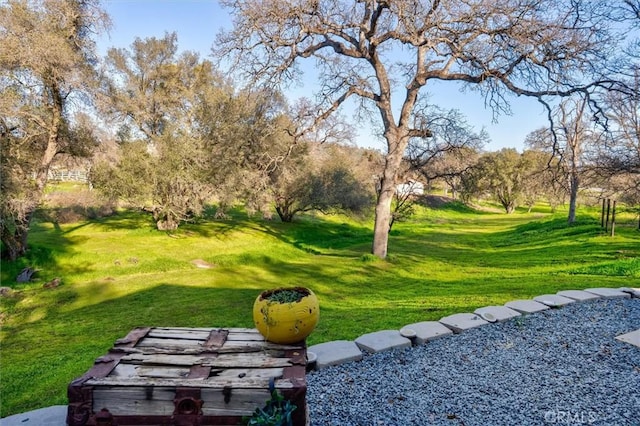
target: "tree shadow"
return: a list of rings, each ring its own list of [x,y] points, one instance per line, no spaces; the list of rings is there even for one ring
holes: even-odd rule
[[[71,287],[62,286],[56,289],[14,294],[17,303],[24,303],[26,298],[32,301],[30,311],[23,313],[24,320],[3,324],[2,335],[3,356],[2,373],[3,416],[38,408],[43,404],[66,403],[66,387],[71,380],[83,374],[92,364],[94,359],[106,353],[117,338],[123,337],[132,329],[139,326],[229,327],[252,327],[252,304],[259,291],[248,288],[203,288],[164,284],[123,296],[110,298],[110,282],[92,283],[92,292],[96,299],[107,298],[96,302],[80,300],[80,294]],[[33,303],[33,298],[39,298],[40,302]]]
[[[338,223],[320,218],[314,217],[312,218],[300,218],[292,223],[276,223],[263,221],[255,224],[263,232],[285,243],[305,252],[316,255],[327,255],[345,257],[359,256],[363,254],[362,247],[370,246],[373,233],[369,227],[346,222]]]
[[[53,278],[51,271],[55,271],[56,274],[65,273],[80,273],[90,271],[89,266],[77,264],[72,267],[62,267],[56,259],[60,256],[69,256],[75,253],[74,246],[86,240],[88,238],[75,236],[71,239],[69,235],[75,229],[81,228],[87,224],[80,224],[72,229],[64,230],[55,224],[49,224],[40,220],[33,220],[30,226],[30,230],[27,251],[25,255],[14,262],[9,262],[2,258],[0,275],[3,285],[18,288],[28,287],[42,284],[43,280],[49,280]],[[16,283],[16,278],[20,271],[27,267],[33,268],[37,271],[33,278],[32,282],[24,283]]]
[[[497,219],[488,217],[484,219],[473,218],[474,230],[465,225],[459,229],[449,224],[443,227],[408,228],[397,232],[390,244],[390,252],[400,252],[402,257],[417,263],[421,262],[424,255],[451,265],[467,268],[478,267],[492,267],[508,270],[524,270],[537,267],[549,267],[558,271],[570,272],[578,265],[614,259],[623,256],[627,257],[631,254],[640,255],[640,248],[635,239],[599,240],[602,235],[598,222],[589,217],[581,218],[576,224],[568,225],[565,218],[557,218],[535,220],[522,223],[522,218],[509,221],[508,217]],[[506,229],[487,232],[487,230],[499,225],[504,229],[505,224],[510,225]],[[499,224],[493,222],[500,219]]]

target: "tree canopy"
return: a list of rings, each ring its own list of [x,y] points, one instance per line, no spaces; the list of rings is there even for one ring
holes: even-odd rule
[[[225,0],[221,2],[234,13],[234,28],[220,34],[214,53],[235,59],[235,63],[249,79],[273,85],[287,84],[300,78],[300,61],[310,58],[314,60],[320,77],[315,118],[321,120],[336,110],[349,98],[358,97],[363,106],[379,113],[381,133],[387,144],[385,166],[378,195],[372,252],[382,258],[386,257],[391,205],[405,150],[411,138],[430,138],[429,117],[425,115],[426,89],[430,81],[459,81],[482,92],[490,106],[498,113],[509,111],[508,94],[531,96],[542,100],[546,97],[566,96],[579,92],[587,96],[599,88],[611,89],[619,84],[607,62],[625,39],[625,34],[612,19],[615,8],[605,1],[578,2],[569,0],[509,0],[498,2],[491,0],[441,0],[429,1],[407,0],[368,0],[356,2],[340,0],[278,1]]]
[[[60,154],[84,155],[95,142],[86,114],[81,119],[77,119],[78,106],[85,105],[95,92],[97,80],[94,66],[97,61],[92,34],[105,28],[109,19],[93,0],[10,0],[0,4],[0,130],[2,167],[0,215],[1,238],[9,258],[14,260],[25,253],[29,226],[31,218],[43,195],[51,163]]]

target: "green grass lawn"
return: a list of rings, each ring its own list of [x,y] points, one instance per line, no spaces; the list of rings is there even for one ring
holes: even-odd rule
[[[621,215],[615,239],[601,233],[596,210],[584,212],[575,226],[566,226],[565,213],[503,214],[476,212],[453,203],[438,210],[422,209],[408,222],[395,224],[390,237],[389,257],[385,262],[368,255],[373,228],[370,221],[357,221],[341,216],[307,216],[292,224],[250,218],[238,211],[228,220],[210,220],[184,226],[172,235],[156,231],[148,216],[130,212],[94,221],[63,225],[37,221],[30,236],[30,258],[14,264],[2,263],[2,285],[14,287],[11,297],[1,298],[1,417],[53,404],[66,404],[66,385],[84,372],[121,337],[135,326],[252,327],[252,303],[261,290],[278,286],[301,285],[310,287],[320,299],[321,323],[307,341],[311,344],[338,339],[353,339],[364,333],[384,329],[397,329],[410,322],[438,319],[446,315],[565,289],[626,286],[640,283],[640,236],[630,216]],[[34,282],[17,286],[15,276],[26,264],[40,269]],[[63,285],[53,289],[43,289],[43,284],[59,276]],[[210,269],[197,269],[191,262],[199,258],[215,266]]]

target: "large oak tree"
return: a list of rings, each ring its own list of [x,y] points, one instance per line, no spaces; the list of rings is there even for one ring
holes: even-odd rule
[[[10,0],[0,3],[0,134],[2,166],[1,211],[0,225],[2,242],[9,258],[13,260],[25,254],[31,219],[43,196],[50,166],[56,157],[62,153],[76,155],[86,154],[93,138],[89,126],[82,126],[73,117],[90,97],[96,81],[94,66],[96,62],[95,47],[92,37],[96,31],[104,29],[108,19],[95,0]]]
[[[178,53],[178,42],[176,33],[168,33],[162,38],[135,39],[130,49],[109,49],[106,60],[108,72],[103,84],[105,110],[121,124],[119,135],[123,155],[117,166],[111,168],[101,165],[95,169],[93,178],[97,187],[113,197],[122,198],[140,203],[153,214],[158,230],[175,230],[181,222],[200,214],[213,193],[211,170],[223,169],[217,164],[211,165],[209,127],[218,127],[221,111],[234,92],[219,76],[209,61],[202,60],[193,52]],[[228,118],[221,117],[222,122],[227,122]],[[146,144],[146,148],[140,147],[140,142]]]
[[[608,52],[614,52],[620,39],[613,31],[611,21],[605,12],[609,7],[606,1],[538,0],[393,0],[313,0],[297,0],[284,2],[279,0],[227,0],[220,2],[233,12],[233,29],[220,34],[214,52],[240,66],[252,80],[273,84],[295,81],[301,74],[300,62],[307,59],[314,61],[319,77],[317,118],[321,120],[350,98],[355,97],[378,113],[386,148],[385,166],[378,195],[372,252],[379,257],[386,258],[391,204],[406,147],[411,139],[429,137],[428,118],[420,115],[429,83],[434,80],[463,82],[483,92],[489,105],[499,112],[509,111],[507,93],[536,97],[560,96],[611,84],[602,73]]]

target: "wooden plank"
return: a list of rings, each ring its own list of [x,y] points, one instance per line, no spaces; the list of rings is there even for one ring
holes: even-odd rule
[[[111,377],[92,379],[87,380],[85,384],[89,386],[111,386],[134,387],[182,387],[207,388],[217,388],[221,389],[227,386],[237,389],[245,389],[268,388],[269,379],[256,377],[218,377],[214,376],[204,380],[200,379],[181,379],[159,378],[143,378],[135,377],[129,378]],[[274,382],[277,389],[290,389],[295,386],[290,379],[278,379]]]
[[[261,335],[257,329],[253,328],[248,328],[208,327],[154,327],[150,329],[156,332],[178,333],[187,332],[194,332],[209,333],[213,331],[227,331],[231,334],[245,334],[243,333]]]
[[[284,357],[278,358],[259,352],[252,354],[241,353],[227,354],[222,354],[210,361],[203,362],[202,365],[220,368],[230,368],[237,367],[258,368],[283,367],[291,365],[290,359]]]
[[[224,395],[221,390],[203,389],[201,393],[201,398],[204,402],[202,407],[203,415],[222,416],[247,416],[252,414],[258,407],[262,408],[270,397],[270,395],[267,389],[256,389],[252,390],[240,389],[232,389],[228,404],[225,402]]]
[[[254,333],[244,332],[236,332],[234,333],[230,332],[227,338],[227,341],[266,341],[263,335],[258,332]]]
[[[153,327],[154,330],[176,331],[178,332],[183,331],[207,332],[208,333],[213,330],[218,330],[222,328],[210,327]]]
[[[139,342],[136,346],[138,348],[150,347],[167,348],[201,348],[208,349],[205,345],[205,339],[162,338],[158,338],[149,336]],[[263,340],[231,340],[227,339],[225,343],[220,347],[211,348],[211,350],[216,351],[242,350],[244,348],[279,348],[283,347]],[[301,348],[298,346],[292,346],[292,348]]]
[[[227,342],[222,348],[216,349],[210,349],[200,345],[190,346],[183,343],[182,345],[178,339],[176,345],[172,346],[168,345],[163,347],[162,342],[156,341],[153,345],[141,346],[134,348],[123,347],[119,348],[113,348],[112,352],[116,353],[137,354],[169,354],[194,355],[212,353],[230,353],[247,352],[274,351],[280,351],[290,349],[301,350],[301,346],[297,345],[280,345],[265,341],[245,342]]]
[[[188,377],[189,373],[189,369],[183,368],[172,367],[162,366],[137,366],[136,370],[138,377],[143,378],[159,378],[180,379]]]
[[[126,378],[133,377],[137,377],[136,365],[128,364],[124,363],[120,363],[111,373],[109,376],[112,377]]]
[[[253,328],[227,328],[225,329],[229,330],[230,334],[239,333],[251,333],[260,334],[260,333],[257,329]]]
[[[225,353],[215,356],[180,355],[162,354],[130,354],[123,357],[120,364],[132,364],[143,365],[147,364],[160,365],[183,366],[201,365],[209,367],[220,368],[247,367],[253,368],[268,367],[285,367],[291,365],[290,359],[283,356],[274,356],[279,354],[272,355],[264,352],[255,352],[251,353]]]
[[[175,339],[194,340],[205,341],[209,335],[209,332],[205,331],[183,330],[171,330],[165,329],[163,330],[153,329],[147,334],[147,338]]]
[[[189,368],[173,366],[163,366],[151,365],[149,366],[120,363],[109,376],[121,378],[172,378],[179,379],[188,377],[190,371]]]
[[[216,375],[216,377],[223,378],[236,378],[251,379],[260,379],[279,378],[283,377],[284,368],[261,368],[257,369],[241,368],[234,368],[232,369],[227,369],[223,370]]]
[[[174,406],[175,391],[170,388],[141,388],[100,387],[95,389],[93,409],[96,412],[103,408],[108,408],[113,415],[136,415],[140,416],[147,415],[160,415],[169,416],[173,415],[175,404]],[[227,403],[222,389],[202,389],[201,394],[203,415],[218,416],[243,416],[250,415],[256,408],[264,406],[270,395],[267,389],[232,389]]]
[[[138,353],[136,354],[130,354],[126,355],[122,358],[121,363],[136,364],[154,364],[167,365],[184,366],[201,365],[205,364],[210,365],[214,362],[218,355],[209,356],[191,355],[155,354],[150,354]]]
[[[204,340],[192,340],[176,338],[159,338],[147,337],[139,342],[137,346],[139,348],[149,347],[170,348],[174,348],[178,349],[183,348],[197,348],[203,346]]]
[[[230,341],[228,340],[224,347],[219,352],[227,351],[225,352],[237,351],[235,352],[244,351],[249,351],[254,349],[259,350],[266,350],[273,349],[277,350],[296,349],[300,349],[300,345],[292,346],[275,344],[267,341]]]
[[[93,410],[97,412],[106,407],[113,415],[159,415],[172,416],[175,406],[174,407],[175,390],[171,388],[148,387],[100,387],[94,388],[93,395]]]
[[[279,378],[283,376],[283,370],[288,366],[263,368],[240,367],[237,365],[233,365],[229,368],[213,368],[209,366],[193,366],[190,368],[181,368],[166,366],[144,366],[128,364],[121,364],[115,368],[110,377],[121,379],[155,378],[186,379],[197,379],[204,380],[210,377],[266,378],[273,377]]]

